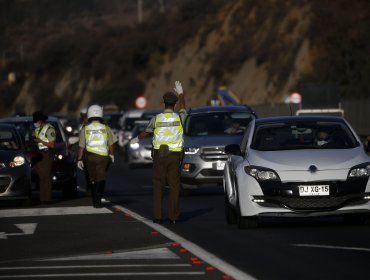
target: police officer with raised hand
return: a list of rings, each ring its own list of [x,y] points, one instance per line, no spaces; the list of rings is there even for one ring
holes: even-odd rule
[[[55,129],[52,125],[47,122],[48,116],[44,115],[41,111],[37,111],[33,113],[33,121],[35,128],[35,130],[33,134],[34,140],[37,144],[41,155],[40,160],[36,163],[34,167],[37,172],[39,176],[40,182],[40,203],[45,204],[51,203],[52,199],[52,181],[51,176],[53,160],[53,150],[55,146],[56,133]]]
[[[84,167],[88,169],[89,178],[91,182],[91,190],[93,206],[96,208],[101,208],[102,204],[101,200],[104,194],[106,183],[106,177],[108,168],[110,162],[114,163],[114,144],[117,140],[109,127],[103,122],[103,110],[101,106],[97,105],[91,105],[87,111],[87,117],[88,121],[85,126],[81,129],[79,137],[79,145],[77,166],[83,171]],[[85,161],[83,160],[85,155]]]
[[[179,81],[176,81],[174,91],[177,93],[171,92],[167,92],[163,95],[164,111],[151,119],[146,129],[138,136],[132,139],[130,143],[136,143],[149,134],[153,134],[153,176],[152,180],[153,184],[154,223],[162,223],[163,219],[162,214],[162,203],[165,186],[168,184],[169,188],[169,204],[168,215],[171,224],[175,224],[179,217],[180,170],[180,167],[183,155],[183,124],[186,117],[185,102],[182,85]],[[178,113],[173,112],[178,101],[179,109]]]

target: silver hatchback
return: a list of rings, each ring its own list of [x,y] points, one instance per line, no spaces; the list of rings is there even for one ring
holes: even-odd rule
[[[223,171],[227,157],[224,151],[224,147],[229,144],[236,144],[240,143],[243,133],[250,122],[256,118],[256,114],[253,109],[248,106],[209,106],[192,109],[190,110],[184,124],[184,133],[185,137],[184,148],[184,157],[181,169],[181,183],[183,188],[195,188],[201,185],[210,184],[222,184],[223,176]]]

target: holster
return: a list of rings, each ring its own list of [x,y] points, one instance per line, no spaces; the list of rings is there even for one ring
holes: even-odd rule
[[[159,149],[158,150],[158,156],[161,158],[168,156],[170,152],[169,150],[169,146],[167,145],[160,145]]]

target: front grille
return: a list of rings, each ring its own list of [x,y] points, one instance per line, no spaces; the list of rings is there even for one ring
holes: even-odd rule
[[[200,173],[201,175],[209,177],[210,176],[223,176],[223,170],[206,169],[203,169]]]
[[[280,204],[290,209],[295,210],[324,210],[337,209],[345,205],[356,201],[363,200],[363,197],[358,195],[346,195],[342,196],[320,197],[283,197],[279,196],[269,197],[260,197],[268,203]]]
[[[203,148],[200,157],[205,161],[216,161],[220,160],[222,161],[226,161],[228,157],[225,153],[224,151],[224,147],[206,147],[208,148]]]
[[[11,178],[9,177],[0,177],[0,193],[4,193],[10,184],[11,182]]]

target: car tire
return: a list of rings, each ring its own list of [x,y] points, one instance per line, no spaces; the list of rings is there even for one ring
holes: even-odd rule
[[[73,198],[77,196],[77,180],[76,178],[72,178],[69,182],[67,182],[65,187],[63,189],[63,198]]]
[[[239,202],[238,200],[237,210],[238,208],[237,216],[237,220],[238,228],[241,229],[246,229],[257,228],[258,226],[258,221],[257,217],[253,216],[242,216],[241,214]]]
[[[238,218],[237,214],[235,210],[231,205],[229,201],[226,192],[225,195],[225,215],[227,224],[236,224],[238,222]]]
[[[192,190],[197,189],[197,186],[195,185],[193,185],[181,183],[180,186],[180,196],[189,196],[191,194]]]
[[[369,215],[361,214],[348,214],[343,216],[344,223],[347,225],[368,225],[370,221],[370,219]]]

